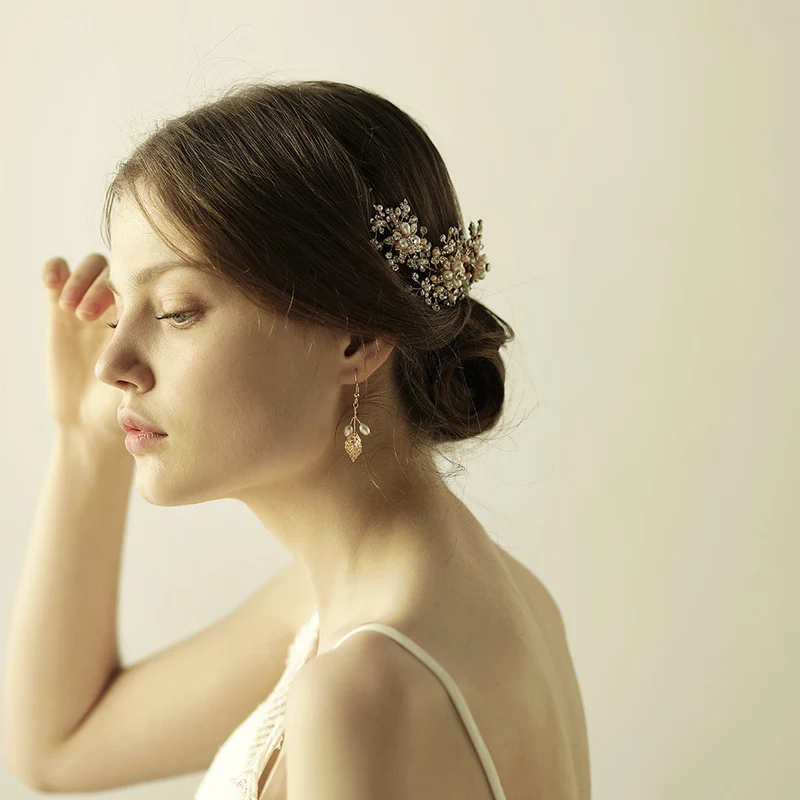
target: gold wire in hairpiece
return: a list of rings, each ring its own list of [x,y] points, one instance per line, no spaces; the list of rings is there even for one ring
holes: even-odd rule
[[[406,264],[419,288],[408,285],[410,291],[421,294],[427,304],[437,311],[441,308],[440,304],[450,306],[467,296],[473,283],[484,278],[490,267],[485,255],[481,253],[483,221],[478,219],[477,229],[474,222],[469,223],[469,238],[463,235],[460,224],[456,227],[450,227],[446,236],[442,233],[440,240],[444,246],[431,248],[431,244],[423,237],[428,228],[421,226],[417,235],[418,216],[409,216],[411,211],[408,201],[404,198],[400,206],[385,212],[383,205],[373,205],[378,213],[370,219],[372,234],[382,233],[387,227],[391,233],[385,238],[379,241],[375,235],[370,241],[379,251],[388,246],[385,256],[394,271],[398,271],[401,264]],[[423,271],[429,274],[420,278]]]

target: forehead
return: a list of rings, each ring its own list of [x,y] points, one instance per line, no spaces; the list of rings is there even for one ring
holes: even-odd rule
[[[172,250],[153,227],[134,199],[126,194],[122,194],[118,201],[111,219],[109,231],[112,254],[109,267],[110,273],[104,282],[115,295],[120,296],[118,285],[133,291],[143,288],[167,273],[183,274],[190,277],[207,278],[214,277],[205,271],[188,264]],[[193,251],[182,236],[161,216],[156,212],[151,204],[146,204],[147,211],[161,231],[176,245],[191,255]]]
[[[169,260],[148,266],[134,273],[126,280],[125,285],[134,291],[144,287],[166,273],[173,271],[187,273],[194,273],[197,275],[206,275],[198,269],[183,262],[173,260]],[[105,280],[106,285],[115,295],[120,296],[120,293],[110,275]]]
[[[130,273],[136,272],[137,266],[145,267],[178,260],[179,258],[172,246],[194,258],[198,255],[190,243],[186,238],[165,215],[157,210],[156,204],[148,201],[146,196],[141,198],[147,213],[145,214],[131,195],[124,193],[118,199],[109,222],[109,245],[114,255],[114,262],[130,267]],[[116,270],[112,267],[113,272],[126,272],[129,270]]]

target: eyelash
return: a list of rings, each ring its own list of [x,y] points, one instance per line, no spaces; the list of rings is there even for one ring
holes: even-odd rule
[[[197,312],[173,312],[175,313],[166,314],[160,317],[156,317],[157,320],[171,319],[178,317],[191,315],[189,321],[184,323],[176,323],[178,328],[188,328],[194,316]],[[106,323],[107,327],[114,329],[118,326],[118,322],[116,323]]]

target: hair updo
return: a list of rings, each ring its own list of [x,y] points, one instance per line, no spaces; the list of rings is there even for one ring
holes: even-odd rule
[[[394,208],[406,197],[434,247],[451,226],[465,226],[456,194],[442,157],[420,125],[386,98],[356,86],[332,81],[299,81],[280,84],[257,83],[233,86],[217,100],[162,123],[120,165],[106,193],[103,234],[110,248],[110,221],[115,199],[129,193],[168,245],[197,268],[217,274],[257,304],[300,323],[344,329],[368,341],[381,334],[394,341],[393,382],[415,437],[428,444],[462,441],[491,430],[500,418],[505,396],[505,368],[498,351],[515,337],[511,326],[471,296],[436,311],[409,290],[402,271],[394,272],[370,242],[375,203]],[[202,257],[180,251],[153,221],[138,190],[142,189]]]

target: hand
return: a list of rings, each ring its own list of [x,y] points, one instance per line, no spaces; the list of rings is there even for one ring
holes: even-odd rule
[[[46,288],[48,325],[46,362],[48,390],[53,417],[60,428],[78,430],[102,441],[118,442],[123,447],[125,434],[117,422],[117,410],[123,399],[120,389],[104,383],[95,376],[95,366],[113,334],[107,323],[116,321],[114,296],[105,284],[109,269],[107,259],[101,254],[93,253],[86,256],[71,274],[67,262],[61,258],[50,259],[45,265],[42,274],[42,281]],[[58,277],[55,283],[48,283],[46,275],[49,268],[56,268]]]

